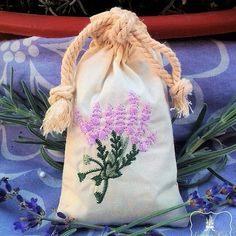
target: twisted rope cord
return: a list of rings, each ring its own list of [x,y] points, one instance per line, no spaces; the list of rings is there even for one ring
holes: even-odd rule
[[[50,91],[49,102],[51,105],[46,114],[42,125],[45,135],[52,131],[62,133],[71,123],[73,115],[73,109],[75,86],[74,72],[76,59],[84,44],[86,39],[91,36],[98,45],[110,45],[111,47],[116,45],[123,46],[129,44],[133,47],[141,52],[156,74],[162,78],[170,88],[170,94],[172,98],[174,107],[177,110],[178,116],[187,116],[189,113],[189,103],[186,96],[192,92],[192,85],[188,80],[180,78],[181,73],[181,69],[179,61],[173,51],[165,45],[158,42],[151,38],[147,31],[146,26],[139,19],[136,14],[126,10],[122,10],[119,8],[114,8],[109,11],[96,15],[91,18],[91,23],[86,27],[80,33],[69,46],[64,55],[61,68],[61,84]],[[161,53],[168,59],[172,68],[172,76],[167,72],[159,62],[155,59],[151,49]]]

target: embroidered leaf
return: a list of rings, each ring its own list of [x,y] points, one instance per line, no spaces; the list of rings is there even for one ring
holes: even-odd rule
[[[86,165],[90,164],[91,160],[90,161],[91,157],[89,155],[85,154],[83,157],[83,163]]]
[[[92,178],[91,179],[95,181],[95,185],[97,186],[101,185],[101,184],[103,180],[101,176],[102,175],[97,175]]]
[[[114,165],[114,164],[116,160],[115,156],[111,153],[109,153],[108,156],[108,164],[113,165]]]
[[[121,169],[126,166],[130,165],[132,161],[136,160],[136,156],[138,155],[139,151],[137,148],[138,147],[134,144],[132,145],[132,149],[126,156],[126,158],[123,158],[122,163],[122,164],[119,169]]]
[[[94,193],[94,195],[96,199],[98,204],[100,204],[103,200],[107,190],[108,186],[108,179],[104,179],[103,183],[104,181],[102,192],[95,191],[97,192]]]
[[[105,145],[103,146],[101,141],[98,139],[96,139],[96,142],[98,146],[97,149],[98,150],[97,157],[98,157],[103,160],[105,160],[109,153],[110,152],[106,151],[106,147]]]
[[[115,131],[112,131],[112,138],[110,139],[111,143],[112,150],[111,151],[111,152],[114,156],[116,160],[115,162],[118,162],[118,158],[122,155],[123,152],[122,145],[121,137],[118,135],[117,135]]]
[[[84,155],[84,164],[94,166],[99,166],[99,169],[91,170],[84,173],[78,173],[81,182],[89,174],[95,172],[99,172],[91,176],[91,180],[95,182],[96,189],[94,194],[98,203],[102,202],[105,196],[108,186],[110,180],[122,176],[122,169],[135,161],[139,151],[143,152],[147,151],[155,142],[156,138],[156,134],[149,129],[148,124],[150,120],[151,110],[151,105],[141,102],[140,97],[134,93],[130,91],[127,102],[124,105],[120,104],[115,107],[108,105],[104,111],[98,102],[94,107],[90,119],[85,119],[81,116],[75,123],[81,127],[90,127],[89,129],[80,129],[87,136],[88,142],[95,141],[96,145],[97,153],[96,157],[92,157],[88,155]],[[99,134],[99,139],[94,140],[94,134]],[[135,137],[142,131],[142,137]],[[106,145],[103,145],[102,141],[106,141]],[[107,145],[107,141],[110,141],[110,146]],[[76,115],[80,111],[75,111]],[[91,120],[94,124],[91,126]],[[125,105],[129,105],[126,108]]]
[[[86,174],[81,172],[80,172],[77,174],[78,176],[81,183],[86,177]]]
[[[118,169],[117,172],[113,172],[109,174],[109,178],[116,178],[121,176],[122,174]]]
[[[114,163],[114,165],[110,165],[109,162],[106,168],[106,176],[112,178],[113,178],[119,175],[119,174],[116,173],[120,170],[118,169],[119,167],[118,163]]]
[[[78,174],[77,174],[79,178],[80,182],[81,182],[85,179],[88,174],[95,172],[101,171],[103,169],[100,168],[96,168],[98,169],[93,169],[84,173],[82,172],[78,172]]]
[[[87,175],[91,173],[100,171],[101,172],[91,178],[95,183],[95,186],[99,186],[103,185],[102,189],[94,193],[97,203],[101,203],[105,196],[109,183],[109,179],[119,178],[122,174],[121,169],[131,164],[135,160],[139,152],[135,144],[132,145],[132,148],[129,153],[125,155],[124,153],[128,146],[129,139],[125,137],[125,139],[118,135],[117,135],[115,131],[112,131],[110,140],[111,144],[111,152],[107,151],[107,147],[98,139],[96,141],[98,153],[97,152],[97,157],[101,159],[102,163],[88,155],[84,155],[84,159],[85,163],[91,164],[93,162],[102,167],[98,169],[94,169],[84,173],[78,173],[79,178],[81,183],[85,179]]]
[[[95,192],[94,195],[97,201],[97,203],[101,203],[103,199],[103,194],[100,192]]]
[[[129,139],[127,136],[126,138],[122,138],[121,140],[122,144],[123,154],[125,152],[128,146]]]
[[[103,169],[104,169],[104,167],[102,163],[97,160],[93,159],[92,157],[88,157],[88,160],[89,164],[92,162],[96,163],[98,165]]]

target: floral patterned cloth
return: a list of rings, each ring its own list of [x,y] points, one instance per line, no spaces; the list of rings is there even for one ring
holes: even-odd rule
[[[236,43],[233,41],[222,41],[211,39],[201,39],[185,40],[168,41],[169,46],[175,51],[182,64],[183,76],[192,80],[194,91],[192,98],[193,102],[193,113],[186,119],[180,119],[176,121],[174,126],[175,140],[181,140],[185,138],[189,130],[199,113],[204,102],[208,103],[209,111],[208,116],[216,113],[224,106],[236,92],[236,82],[235,78],[236,70],[235,64],[236,58]],[[38,146],[25,146],[21,144],[17,144],[13,141],[19,135],[29,135],[25,129],[16,127],[8,127],[1,125],[0,128],[0,177],[7,176],[12,179],[13,185],[21,187],[22,191],[22,195],[26,198],[36,197],[43,208],[50,215],[51,209],[57,207],[60,194],[61,180],[61,173],[48,166],[40,157]],[[72,38],[51,39],[32,37],[19,40],[6,41],[0,43],[0,83],[7,83],[10,78],[10,73],[12,66],[14,69],[14,87],[20,91],[19,84],[19,80],[25,80],[33,92],[40,88],[46,91],[60,82],[60,66],[62,57]],[[17,218],[19,214],[17,208],[14,204],[2,203],[0,206],[0,229],[1,235],[20,235],[20,233],[14,231],[12,224]],[[226,167],[221,174],[230,179],[236,183],[236,155],[234,152],[230,157]],[[162,228],[160,231],[165,235],[191,235],[190,227],[182,229],[174,228]],[[230,217],[226,214],[222,214],[219,221],[217,221],[214,229],[229,232]],[[205,225],[204,219],[200,217],[196,217],[193,222],[193,232],[203,232]],[[47,226],[45,222],[37,231],[33,230],[25,234],[35,236],[43,235]],[[214,178],[209,182],[197,188],[202,194],[209,187],[219,181]],[[88,231],[84,231],[78,235],[99,235],[99,233],[92,230]],[[221,209],[229,211],[234,219],[236,218],[236,212],[233,208]],[[186,198],[188,193],[193,191],[193,188],[182,192],[183,197]],[[234,224],[232,230],[232,235],[236,234],[236,228]],[[83,49],[81,54],[87,49],[89,41]],[[46,174],[45,178],[40,174],[43,170]],[[169,66],[164,58],[164,64],[168,69]]]

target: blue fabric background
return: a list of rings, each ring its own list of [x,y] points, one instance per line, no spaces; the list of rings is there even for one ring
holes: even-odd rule
[[[194,113],[187,119],[180,119],[175,122],[174,129],[175,141],[184,140],[201,109],[204,102],[208,104],[209,109],[208,116],[218,112],[222,107],[226,105],[232,96],[236,94],[236,45],[235,41],[222,41],[211,39],[186,39],[182,40],[173,40],[166,43],[175,51],[182,64],[183,76],[192,80],[194,88],[194,92],[192,96]],[[59,200],[61,183],[61,173],[48,166],[40,157],[38,146],[33,145],[29,146],[21,145],[14,142],[18,135],[28,136],[27,130],[17,127],[0,125],[0,178],[4,176],[9,176],[14,186],[19,186],[22,190],[22,195],[26,198],[37,197],[41,206],[45,209],[49,216],[52,212],[52,208],[56,208]],[[11,66],[15,69],[14,82],[14,88],[19,90],[19,80],[25,80],[33,92],[39,88],[47,90],[59,83],[60,77],[60,66],[62,57],[67,47],[73,38],[51,39],[32,37],[19,40],[7,41],[0,43],[0,84],[9,82]],[[13,235],[21,235],[21,233],[14,231],[12,224],[18,218],[19,214],[17,207],[14,203],[10,204],[6,202],[0,205],[0,230],[1,236]],[[226,212],[222,212],[215,222],[216,231],[227,232],[230,236],[230,215]],[[223,175],[236,183],[236,152],[230,156],[227,165],[222,172]],[[191,235],[190,226],[183,229],[166,227],[159,230],[166,236]],[[200,232],[204,230],[205,224],[205,219],[201,216],[193,218],[193,232]],[[24,234],[34,236],[43,235],[48,225],[43,224],[36,230],[34,229]],[[236,210],[233,208],[222,208],[221,211],[228,210],[233,216],[232,235],[236,235],[236,229],[235,225],[236,217]],[[209,182],[197,188],[202,194],[207,188],[220,181],[214,178]],[[101,233],[92,230],[80,232],[78,235],[98,235]],[[187,195],[195,189],[189,189],[181,192],[185,200]],[[38,175],[42,171],[46,172],[46,177],[42,178]],[[168,63],[164,58],[164,65],[170,70]],[[82,51],[84,52],[88,46],[88,41]]]

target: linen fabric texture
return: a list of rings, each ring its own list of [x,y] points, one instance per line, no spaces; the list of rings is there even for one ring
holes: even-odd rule
[[[84,162],[84,155],[86,154],[98,160],[96,144],[89,144],[85,133],[81,132],[81,127],[75,122],[68,128],[67,135],[62,188],[60,202],[58,210],[67,213],[72,217],[78,218],[80,221],[101,224],[119,224],[126,223],[145,215],[149,214],[155,210],[161,210],[182,203],[176,179],[177,173],[175,157],[171,122],[165,86],[160,78],[155,75],[137,50],[131,48],[124,50],[121,48],[100,47],[99,45],[92,44],[88,50],[83,56],[76,69],[75,79],[76,83],[76,96],[74,106],[75,110],[78,110],[83,118],[89,120],[94,106],[99,103],[104,111],[108,105],[116,107],[122,104],[128,109],[128,98],[130,93],[135,94],[139,97],[143,103],[150,105],[151,109],[150,119],[148,125],[151,131],[155,132],[156,139],[149,149],[143,152],[139,152],[135,160],[129,166],[125,167],[121,170],[122,174],[120,177],[109,180],[109,185],[103,201],[98,204],[93,193],[98,189],[90,178],[97,174],[90,174],[80,183],[77,173],[81,171],[85,172],[90,169]],[[181,208],[158,218],[153,219],[148,223],[155,223],[162,219],[167,219],[185,213],[185,209]],[[176,226],[185,226],[187,221],[183,220],[173,224]],[[105,144],[109,147],[109,140],[105,140]],[[161,61],[160,55],[157,60]],[[129,53],[129,55],[123,55]]]
[[[172,99],[172,106],[176,111],[178,117],[189,115],[189,109],[190,103],[187,96],[192,92],[192,86],[189,80],[181,78],[181,70],[179,61],[171,49],[151,38],[147,31],[145,24],[132,12],[118,8],[114,8],[109,11],[101,13],[92,17],[91,22],[74,40],[68,48],[63,57],[61,72],[61,84],[51,90],[49,99],[50,107],[47,112],[43,124],[44,135],[53,132],[62,132],[67,129],[66,147],[61,196],[58,210],[66,213],[70,216],[84,222],[108,225],[126,223],[156,211],[174,206],[182,203],[177,182],[177,172],[169,107],[166,92],[166,84],[169,88],[169,92]],[[180,208],[169,213],[153,219],[146,223],[154,223],[186,213],[185,208]],[[77,65],[76,59],[85,41],[89,37],[93,38],[90,46]],[[172,74],[168,73],[162,65],[160,53],[164,55],[169,61],[172,68]],[[186,226],[189,220],[182,220],[171,224],[175,226]]]

